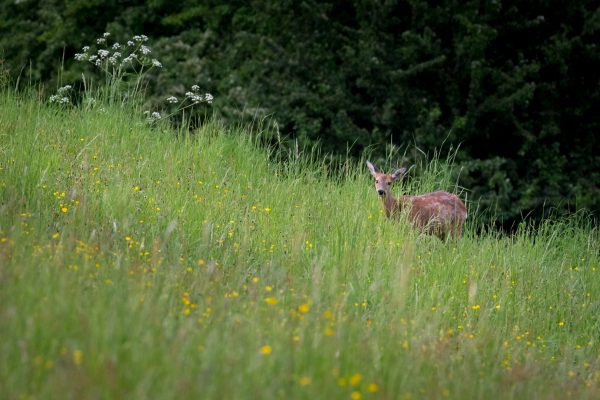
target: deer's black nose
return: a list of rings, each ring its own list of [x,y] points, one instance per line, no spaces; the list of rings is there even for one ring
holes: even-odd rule
[[[379,195],[379,196],[383,196],[385,193],[385,191],[383,190],[379,190],[377,191]]]

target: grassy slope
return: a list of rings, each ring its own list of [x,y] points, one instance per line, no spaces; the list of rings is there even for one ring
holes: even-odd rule
[[[434,238],[419,236],[398,224],[385,221],[364,166],[353,166],[343,179],[324,179],[321,167],[302,162],[274,164],[243,130],[228,132],[216,123],[206,126],[191,139],[144,127],[130,110],[56,111],[33,100],[2,94],[0,103],[0,392],[7,398],[385,398],[600,398],[598,232],[577,221],[548,223],[539,231],[524,229],[512,238],[473,234],[470,228],[458,243],[443,243]],[[417,192],[445,186],[443,171],[411,184]]]

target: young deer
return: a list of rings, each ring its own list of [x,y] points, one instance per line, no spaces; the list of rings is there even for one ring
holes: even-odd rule
[[[387,218],[398,218],[403,209],[407,209],[407,213],[414,226],[426,233],[435,235],[443,240],[448,236],[460,238],[462,231],[462,226],[467,216],[467,211],[465,205],[457,195],[443,191],[438,191],[417,196],[404,195],[395,200],[391,193],[392,183],[405,174],[407,168],[401,168],[390,174],[383,173],[368,160],[367,165],[375,180],[375,188],[382,201]]]

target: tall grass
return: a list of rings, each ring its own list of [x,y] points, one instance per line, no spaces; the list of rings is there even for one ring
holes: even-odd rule
[[[548,222],[538,229],[524,226],[512,237],[500,236],[490,232],[477,235],[471,225],[460,242],[444,242],[385,219],[365,165],[349,163],[344,173],[329,179],[324,167],[301,156],[280,162],[259,146],[255,133],[243,128],[230,129],[213,120],[191,135],[177,135],[161,124],[149,128],[133,111],[112,105],[82,109],[47,106],[30,97],[3,91],[0,100],[0,391],[4,399],[171,398],[403,398],[504,398],[508,399],[563,398],[592,399],[600,397],[599,320],[600,273],[598,232],[581,217]],[[426,169],[423,178],[407,180],[400,189],[418,192],[452,186],[444,166]]]

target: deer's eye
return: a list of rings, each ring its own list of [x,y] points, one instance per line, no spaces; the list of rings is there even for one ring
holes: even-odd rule
[[[376,183],[379,183],[379,180],[376,180]]]
[[[387,182],[388,185],[391,185],[391,182]]]

